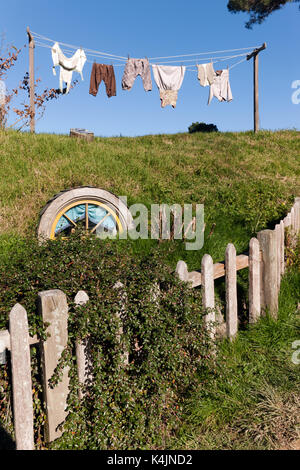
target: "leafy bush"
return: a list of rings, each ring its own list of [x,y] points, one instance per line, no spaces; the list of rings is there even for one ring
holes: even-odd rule
[[[147,256],[132,254],[132,242],[108,240],[104,242],[92,237],[74,236],[67,240],[48,241],[41,245],[34,241],[25,241],[23,248],[8,262],[0,267],[0,328],[7,328],[9,311],[17,301],[27,309],[31,334],[45,335],[44,327],[36,309],[37,295],[39,291],[58,288],[66,293],[69,307],[69,342],[51,382],[52,386],[58,381],[61,369],[68,364],[71,388],[68,400],[68,415],[63,436],[52,444],[52,448],[69,449],[117,449],[162,447],[170,434],[175,431],[180,419],[183,398],[188,392],[196,374],[206,367],[210,359],[208,338],[203,326],[200,293],[197,289],[187,289],[160,259],[156,248]],[[78,382],[75,359],[75,340],[90,337],[94,370],[93,382],[87,388],[85,398],[78,402]],[[41,398],[36,397],[35,415],[36,439],[39,435],[39,447],[43,446],[42,427],[44,414]],[[120,321],[116,315],[125,299],[123,290],[114,288],[118,281],[123,282],[126,293],[126,308],[120,313],[124,331],[121,345],[118,339]],[[84,306],[76,307],[73,300],[78,290],[85,290],[91,300]],[[124,351],[129,351],[129,365],[123,366],[122,360]],[[34,379],[34,388],[38,391],[38,370]],[[7,397],[4,388],[0,399],[4,404]],[[159,297],[154,297],[159,286]],[[36,364],[35,354],[32,362]]]
[[[203,122],[199,123],[200,122],[195,122],[197,123],[192,123],[192,125],[188,127],[188,129],[189,133],[200,132],[205,132],[203,133],[212,132],[218,132],[218,129],[216,125],[214,124],[207,124]]]

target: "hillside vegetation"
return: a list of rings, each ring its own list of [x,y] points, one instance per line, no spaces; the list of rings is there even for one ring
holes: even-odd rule
[[[190,270],[200,268],[202,255],[209,252],[215,261],[223,260],[226,244],[234,243],[238,253],[247,250],[250,238],[259,230],[274,226],[290,209],[295,196],[300,196],[300,137],[297,131],[265,132],[161,135],[130,138],[96,138],[93,143],[47,134],[34,135],[0,131],[0,268],[1,294],[0,329],[7,328],[9,310],[17,301],[27,309],[31,333],[42,334],[41,318],[36,313],[37,292],[58,287],[67,293],[69,309],[69,343],[63,359],[76,371],[73,343],[78,336],[92,335],[95,358],[102,357],[93,382],[92,395],[78,405],[76,373],[71,372],[72,388],[68,401],[71,410],[64,435],[50,447],[58,449],[126,449],[130,448],[167,449],[284,449],[299,447],[300,386],[299,363],[292,359],[296,353],[294,346],[299,338],[300,304],[300,238],[295,246],[291,244],[291,236],[287,236],[287,271],[282,281],[279,299],[278,322],[266,314],[254,325],[248,325],[248,269],[240,270],[237,277],[238,288],[239,334],[235,341],[219,340],[216,357],[208,354],[206,337],[202,328],[201,289],[188,290],[173,274],[178,258],[186,260]],[[143,203],[149,208],[152,203],[204,203],[206,224],[204,246],[200,251],[186,251],[183,241],[102,241],[77,234],[69,239],[41,244],[34,240],[40,211],[52,196],[65,188],[91,184],[128,198],[128,204]],[[112,312],[116,310],[113,285],[120,279],[126,284],[128,303],[124,338],[131,351],[130,373],[119,367],[120,345],[112,327]],[[36,448],[46,448],[43,426],[45,420],[38,349],[31,348]],[[0,420],[5,430],[13,437],[10,370],[7,366],[0,368]],[[74,294],[82,288],[88,292],[91,300],[81,313],[73,303]],[[215,292],[219,307],[225,313],[225,295],[224,278],[215,281]],[[160,279],[162,297],[159,310],[148,294],[155,280]],[[142,355],[137,338],[145,343]]]
[[[177,257],[185,259],[191,267],[198,268],[203,252],[210,252],[215,261],[223,259],[227,242],[233,242],[240,253],[247,248],[249,239],[256,231],[273,224],[288,211],[295,195],[299,197],[300,185],[300,136],[298,131],[261,132],[255,135],[251,132],[233,133],[154,135],[132,138],[123,137],[107,138],[96,138],[93,143],[72,139],[68,136],[44,134],[33,135],[23,133],[0,131],[0,238],[2,249],[18,236],[35,235],[40,210],[53,195],[66,188],[84,185],[93,185],[110,191],[119,196],[127,196],[129,205],[137,202],[145,204],[149,208],[152,203],[204,203],[206,229],[204,249],[200,252],[185,252],[183,243],[177,245]]]

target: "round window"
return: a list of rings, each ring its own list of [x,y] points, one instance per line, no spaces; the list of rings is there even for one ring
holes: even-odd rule
[[[131,226],[132,222],[132,217],[127,207],[122,200],[113,194],[102,189],[90,187],[81,187],[64,191],[58,194],[51,199],[42,210],[38,230],[38,237],[54,239],[59,236],[66,237],[77,230],[81,229],[99,236],[104,232],[108,232],[113,235],[120,233]]]

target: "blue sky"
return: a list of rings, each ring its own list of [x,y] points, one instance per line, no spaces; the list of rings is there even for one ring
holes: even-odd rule
[[[183,2],[182,0],[141,2],[136,0],[107,2],[92,0],[81,1],[77,0],[29,0],[11,0],[5,3],[5,14],[0,15],[0,33],[5,34],[6,43],[19,47],[27,43],[26,27],[30,26],[31,30],[57,41],[126,57],[157,57],[259,46],[267,41],[267,49],[261,53],[259,58],[260,102],[260,126],[264,129],[300,128],[299,116],[300,106],[292,103],[292,82],[300,80],[299,35],[300,13],[298,4],[291,4],[274,13],[261,25],[255,25],[251,31],[244,27],[248,14],[230,14],[227,9],[227,0],[192,0]],[[42,119],[37,122],[36,132],[68,133],[71,127],[87,128],[99,136],[132,136],[150,134],[186,132],[190,123],[198,121],[216,124],[221,131],[240,131],[253,129],[253,61],[246,61],[230,70],[230,81],[234,100],[229,103],[220,103],[214,98],[212,103],[207,107],[208,89],[199,85],[196,71],[187,71],[179,94],[176,108],[161,108],[158,90],[152,76],[152,91],[145,93],[139,76],[130,91],[122,91],[121,84],[124,66],[115,67],[117,87],[117,97],[107,98],[103,82],[96,97],[89,95],[89,85],[92,63],[86,63],[83,70],[84,82],[76,72],[72,76],[79,79],[79,84],[69,94],[49,103]],[[58,87],[59,72],[53,76],[51,53],[49,48],[35,47],[35,75],[42,79],[40,89]],[[24,49],[15,68],[8,76],[6,82],[8,90],[17,84],[28,67],[28,49]],[[230,67],[241,58],[215,64],[215,68]],[[118,63],[97,58],[98,63]],[[169,65],[192,65],[178,61]],[[93,57],[87,57],[93,63]]]

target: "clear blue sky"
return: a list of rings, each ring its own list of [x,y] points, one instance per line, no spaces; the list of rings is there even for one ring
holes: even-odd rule
[[[127,57],[154,57],[239,48],[260,45],[267,41],[267,50],[260,53],[260,126],[265,129],[299,128],[300,105],[292,104],[292,82],[300,79],[299,41],[300,19],[299,4],[291,4],[274,13],[261,25],[254,26],[252,30],[247,30],[243,25],[248,18],[247,14],[230,14],[227,9],[227,0],[157,1],[145,2],[140,0],[105,2],[97,0],[59,0],[29,0],[9,0],[0,13],[0,33],[5,34],[6,42],[19,47],[27,42],[26,27],[49,38],[63,42]],[[86,128],[101,136],[130,136],[163,133],[185,132],[192,122],[201,121],[216,124],[221,131],[237,131],[253,129],[253,63],[249,60],[230,70],[230,80],[234,100],[230,103],[219,103],[216,99],[207,107],[208,88],[202,88],[198,82],[196,72],[186,72],[175,109],[169,107],[161,109],[158,90],[152,76],[153,87],[151,92],[144,92],[140,76],[135,82],[131,91],[122,91],[121,83],[124,66],[115,67],[117,86],[117,97],[107,98],[103,82],[96,98],[88,94],[92,63],[86,63],[83,70],[84,82],[76,72],[73,77],[79,79],[79,85],[67,95],[49,103],[43,118],[37,122],[37,132],[66,133],[73,127]],[[57,87],[59,72],[53,77],[50,49],[35,47],[35,74],[42,80],[40,88]],[[28,49],[24,49],[15,70],[8,75],[7,84],[9,90],[17,83],[28,68]],[[235,61],[226,61],[214,66],[218,68],[230,66]],[[98,63],[112,63],[99,58]]]

